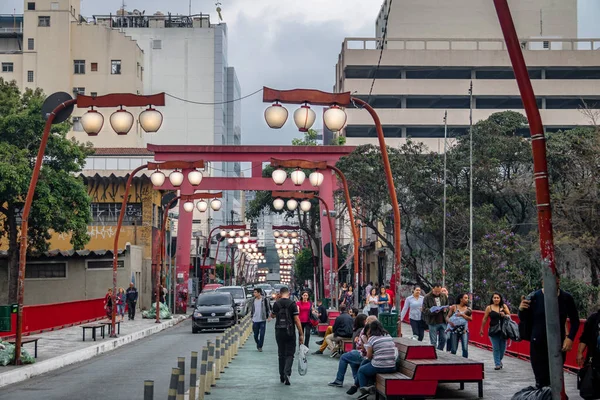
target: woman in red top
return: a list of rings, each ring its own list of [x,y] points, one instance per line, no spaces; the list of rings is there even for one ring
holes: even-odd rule
[[[297,306],[299,311],[299,317],[302,327],[304,331],[304,344],[309,347],[310,334],[312,327],[310,321],[310,317],[312,310],[312,304],[309,300],[309,296],[308,292],[304,291],[301,295],[301,301],[297,302]]]

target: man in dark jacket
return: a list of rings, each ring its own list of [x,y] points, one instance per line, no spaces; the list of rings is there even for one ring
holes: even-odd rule
[[[544,289],[542,288],[521,301],[518,314],[520,320],[531,327],[530,354],[531,364],[535,377],[537,387],[550,386],[550,378],[548,348],[546,332],[546,324],[544,298]],[[580,322],[578,312],[572,295],[560,289],[560,278],[557,272],[556,277],[556,282],[558,289],[558,301],[561,332],[563,364],[566,358],[566,353],[571,350],[579,327]],[[568,316],[570,323],[570,329],[568,335],[566,333],[566,321]]]
[[[134,284],[135,283],[131,282],[128,289],[126,291],[126,300],[128,308],[128,316],[129,320],[134,320],[135,316],[137,302],[138,296],[138,292],[136,288],[135,289]],[[161,310],[157,310],[158,313]]]
[[[328,315],[327,310],[321,299],[320,299],[318,300],[317,301],[317,311],[318,315],[319,323],[328,323]]]
[[[340,308],[340,315],[336,319],[333,326],[332,331],[333,333],[324,338],[327,344],[327,348],[332,351],[332,357],[335,357],[338,353],[337,348],[341,339],[346,338],[352,338],[353,331],[354,319],[347,313],[347,309],[343,304]]]
[[[295,332],[297,329],[299,334],[298,343],[300,345],[304,343],[304,336],[302,327],[298,316],[299,312],[296,303],[290,300],[290,295],[288,287],[282,287],[279,293],[281,297],[273,306],[271,317],[276,318],[275,327],[275,336],[278,348],[278,354],[280,381],[286,385],[290,385],[290,379],[296,346],[296,337]]]
[[[432,345],[437,346],[437,350],[444,350],[446,342],[446,336],[445,332],[446,328],[445,318],[448,310],[448,299],[446,295],[442,293],[442,286],[438,283],[434,283],[431,292],[424,297],[422,309],[422,319],[428,324],[429,328],[430,341]]]

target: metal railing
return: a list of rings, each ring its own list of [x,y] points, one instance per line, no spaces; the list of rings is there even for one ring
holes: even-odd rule
[[[8,27],[0,27],[0,33],[23,33],[23,28],[21,27],[12,28]]]

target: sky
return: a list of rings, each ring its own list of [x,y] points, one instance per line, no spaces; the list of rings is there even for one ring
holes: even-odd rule
[[[220,0],[224,21],[228,26],[228,65],[235,67],[242,90],[242,96],[251,93],[265,86],[281,89],[310,88],[331,91],[335,80],[335,67],[344,37],[374,37],[375,21],[383,0]],[[293,137],[302,137],[295,127],[291,118],[295,106],[289,106],[290,117],[285,127],[279,131],[269,129],[264,121],[263,112],[267,105],[262,102],[261,93],[242,101],[242,143],[247,144],[290,144]],[[189,0],[125,0],[126,10],[145,10],[148,15],[157,11],[188,14]],[[600,0],[579,0],[579,37],[600,37],[600,30],[596,23],[600,13]],[[82,15],[89,17],[95,14],[115,13],[121,6],[123,0],[82,0]],[[192,13],[210,13],[213,24],[218,22],[214,0],[192,0]],[[0,14],[22,13],[24,0],[0,0]],[[318,119],[314,127],[322,126]]]

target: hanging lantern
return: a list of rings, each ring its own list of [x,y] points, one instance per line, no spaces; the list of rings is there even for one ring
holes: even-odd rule
[[[110,123],[113,130],[119,135],[126,135],[130,131],[132,127],[134,122],[134,118],[132,114],[125,110],[122,107],[110,116]]]
[[[201,200],[196,204],[196,208],[201,212],[205,212],[208,208],[208,204],[205,200]]]
[[[321,172],[317,171],[313,171],[309,176],[309,180],[310,182],[313,187],[318,187],[322,184],[324,180],[324,176]]]
[[[182,185],[184,179],[184,175],[180,171],[176,170],[169,174],[169,180],[171,184],[175,187],[178,187]]]
[[[98,135],[102,128],[104,122],[104,118],[102,114],[92,108],[87,112],[80,118],[80,122],[85,132],[90,136],[94,136]]]
[[[217,197],[210,202],[211,209],[215,211],[219,211],[221,207],[222,203]]]
[[[299,186],[303,183],[306,177],[305,173],[302,170],[298,169],[291,173],[291,179],[294,184],[294,185]]]
[[[193,186],[198,186],[201,182],[203,178],[203,174],[199,171],[195,170],[193,170],[188,173],[188,179],[189,183]]]
[[[344,110],[342,110],[338,105],[333,105],[325,111],[323,115],[323,121],[326,127],[333,132],[337,132],[341,130],[344,126],[346,124],[347,116]]]
[[[297,208],[298,204],[298,202],[294,199],[288,199],[286,204],[288,209],[288,210],[293,211]],[[283,235],[286,236],[287,236],[287,232],[284,232]]]
[[[150,179],[151,181],[154,186],[162,186],[166,180],[166,176],[162,172],[157,170],[151,174]]]
[[[275,210],[281,210],[283,209],[285,204],[284,201],[280,198],[276,198],[273,202],[273,206]]]
[[[265,109],[264,116],[266,121],[269,127],[273,129],[280,129],[285,123],[288,117],[288,113],[287,109],[277,102]]]
[[[315,112],[311,109],[309,105],[306,103],[294,112],[294,121],[300,132],[307,132],[313,125],[315,121],[316,117]]]
[[[300,207],[303,212],[307,212],[310,211],[311,207],[312,206],[310,201],[306,200],[304,200],[300,202]],[[292,236],[294,233],[296,232],[292,232]]]
[[[160,128],[162,124],[163,120],[162,113],[151,107],[145,110],[139,115],[138,119],[143,130],[147,133],[156,133]]]
[[[285,170],[281,169],[277,169],[272,172],[272,178],[275,184],[278,185],[282,185],[285,181],[287,178],[287,173]]]
[[[192,212],[194,208],[194,202],[192,201],[188,201],[183,204],[184,211],[185,210],[187,212]]]

